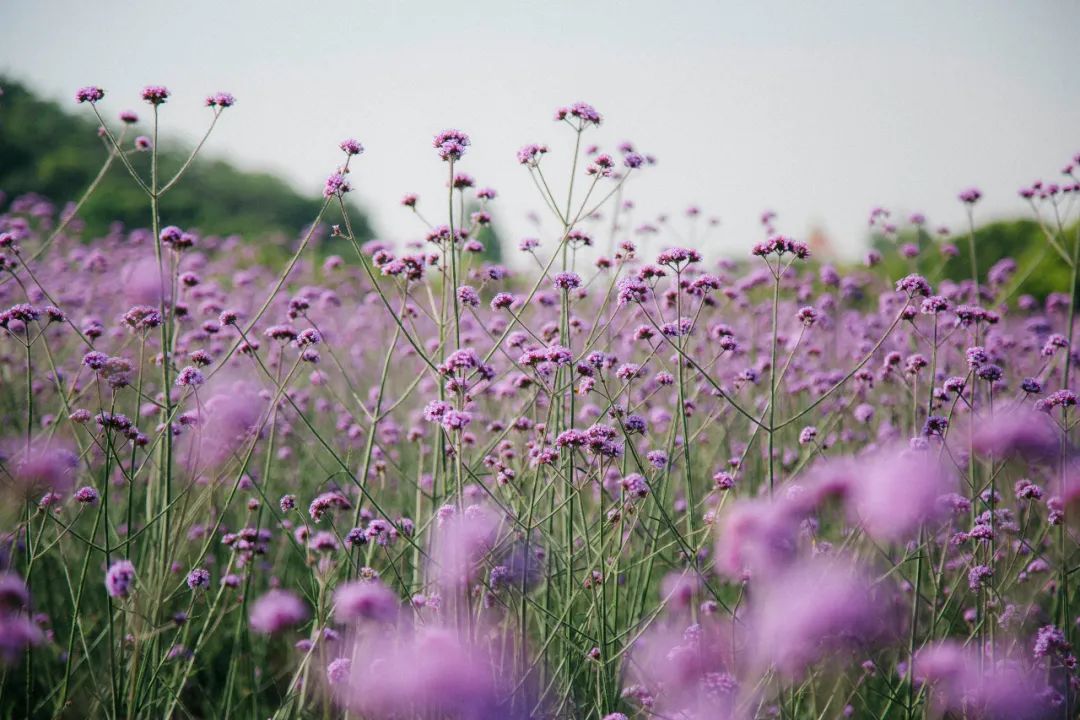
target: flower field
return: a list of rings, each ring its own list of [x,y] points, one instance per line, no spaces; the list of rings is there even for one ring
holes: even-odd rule
[[[416,215],[416,241],[397,245],[356,236],[346,197],[364,170],[364,145],[347,139],[323,189],[323,206],[280,263],[259,260],[258,238],[218,237],[175,225],[160,204],[201,152],[203,141],[175,174],[158,172],[157,137],[173,106],[167,87],[145,87],[138,111],[115,112],[112,94],[92,86],[77,91],[78,109],[101,122],[102,172],[125,174],[144,193],[146,226],[86,234],[78,212],[99,181],[71,204],[30,194],[0,199],[0,716],[40,718],[591,718],[596,720],[754,718],[1076,718],[1080,710],[1077,640],[1080,498],[1076,325],[1080,231],[1080,155],[1052,178],[1020,188],[1018,202],[1041,225],[1047,254],[1068,268],[1071,283],[1042,298],[1026,293],[1029,269],[1009,259],[981,263],[975,235],[981,192],[959,193],[971,223],[946,234],[919,217],[874,209],[870,226],[894,242],[855,263],[831,265],[766,212],[753,248],[721,258],[707,218],[694,207],[671,222],[631,225],[625,191],[655,160],[630,144],[598,149],[591,138],[603,115],[585,102],[557,109],[548,144],[528,144],[506,162],[532,178],[549,233],[515,242],[514,259],[493,264],[481,237],[499,214],[499,193],[473,180],[469,149],[485,140],[451,128],[433,137],[430,160],[446,173],[443,197],[403,196],[401,212]],[[207,97],[208,143],[218,122],[244,122],[227,92]],[[973,271],[963,282],[944,277],[942,262],[959,254]],[[327,237],[350,249],[338,256],[319,251]]]

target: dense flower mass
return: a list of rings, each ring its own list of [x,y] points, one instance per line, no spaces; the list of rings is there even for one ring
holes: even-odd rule
[[[15,717],[302,717],[627,720],[860,717],[1071,718],[1080,707],[1076,553],[1080,496],[1076,265],[1080,252],[1072,159],[1067,182],[1028,185],[1020,196],[1074,282],[1052,290],[1024,283],[1026,263],[989,255],[968,227],[952,240],[919,215],[874,208],[869,226],[878,237],[865,263],[830,262],[827,249],[786,235],[775,212],[761,215],[761,235],[719,258],[702,208],[631,220],[639,168],[654,162],[628,141],[603,145],[596,108],[580,102],[557,110],[549,144],[528,144],[505,162],[539,192],[533,235],[494,252],[503,194],[474,180],[469,136],[450,129],[433,138],[444,195],[421,212],[416,194],[401,201],[416,233],[398,243],[359,236],[342,196],[365,171],[360,142],[343,140],[319,221],[269,253],[260,238],[217,237],[153,196],[172,176],[146,182],[149,229],[112,226],[99,235],[80,215],[33,194],[0,198],[0,666],[0,715]],[[131,137],[100,135],[113,157],[133,155]],[[167,121],[168,90],[150,86],[142,96]],[[953,201],[975,224],[981,193],[969,190]],[[218,92],[206,99],[216,124],[235,98]],[[105,94],[92,85],[77,92],[78,103],[98,103]]]

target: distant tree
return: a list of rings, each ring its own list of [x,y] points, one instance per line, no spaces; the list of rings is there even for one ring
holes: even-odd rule
[[[1003,258],[1012,258],[1017,264],[1016,277],[1026,277],[1023,283],[1023,292],[1042,299],[1052,292],[1068,292],[1070,277],[1067,267],[1049,246],[1041,228],[1036,221],[1029,219],[995,221],[976,228],[974,237],[980,276],[985,279],[987,271]],[[879,234],[874,236],[872,243],[886,258],[885,269],[891,276],[900,277],[909,272],[918,271],[933,281],[943,278],[959,281],[971,278],[971,269],[968,234],[964,231],[943,239],[908,227],[894,240]],[[915,243],[921,248],[919,258],[908,260],[898,256],[896,248],[906,243]],[[953,244],[958,252],[950,257],[942,253],[942,249],[947,244]],[[1075,237],[1078,227],[1066,229],[1069,238]]]
[[[0,75],[0,188],[9,198],[33,191],[60,205],[79,198],[97,174],[106,158],[106,149],[97,133],[97,123],[90,117],[65,111],[56,103],[39,97],[21,83]],[[229,163],[210,155],[200,156],[188,170],[184,180],[163,197],[161,206],[163,221],[209,234],[241,234],[251,239],[275,235],[293,237],[314,219],[322,199],[315,193],[301,195],[280,178],[267,173],[241,171]],[[80,214],[91,236],[105,232],[114,221],[129,227],[147,226],[150,212],[144,196],[117,161]],[[159,161],[165,177],[179,168],[191,149],[162,139],[159,146]],[[356,234],[364,240],[373,234],[366,216],[354,207],[351,217]],[[149,153],[135,153],[131,157],[134,166],[145,171],[149,166]],[[139,132],[129,133],[128,144]]]
[[[484,251],[481,256],[486,263],[499,264],[502,262],[502,242],[494,223],[480,227],[475,234],[475,238],[484,245]],[[466,207],[466,218],[476,211],[480,209],[479,203],[470,202]]]

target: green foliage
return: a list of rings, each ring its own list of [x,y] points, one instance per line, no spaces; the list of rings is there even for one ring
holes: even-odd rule
[[[1011,287],[1023,285],[1023,292],[1043,300],[1051,292],[1068,292],[1070,279],[1069,269],[1058,254],[1050,246],[1038,222],[1032,219],[1019,219],[992,222],[976,228],[974,238],[979,275],[984,281],[992,265],[1005,258],[1012,258],[1017,264],[1016,281]],[[910,272],[925,274],[933,283],[946,278],[956,281],[972,278],[968,233],[958,233],[942,242],[932,238],[924,231],[904,230],[895,242],[877,234],[872,242],[885,258],[884,269],[888,276],[898,278]],[[919,258],[910,261],[898,256],[895,247],[907,243],[917,243],[922,251]],[[1069,240],[1062,244],[1069,248],[1080,227],[1065,228],[1063,236]],[[945,257],[940,249],[947,243],[954,244],[958,252],[952,257]],[[1008,300],[1014,300],[1017,293],[1013,293]]]
[[[97,134],[97,121],[86,107],[83,113],[69,113],[54,102],[40,98],[22,84],[0,76],[4,94],[0,98],[0,187],[9,197],[28,192],[36,192],[60,204],[78,199],[99,171],[107,156],[107,148]],[[163,221],[210,234],[241,233],[250,238],[279,235],[291,238],[315,218],[322,200],[316,195],[301,195],[280,178],[267,173],[241,171],[225,161],[200,155],[188,170],[184,180],[161,199]],[[129,227],[146,226],[149,220],[148,200],[117,161],[81,212],[89,236],[102,233],[116,220]],[[163,178],[168,178],[181,166],[191,149],[162,139],[158,148]],[[367,219],[355,208],[351,218],[357,236],[364,239],[373,236]],[[131,154],[133,166],[148,171],[149,153]],[[136,126],[137,134],[149,134],[144,121]],[[130,133],[125,143],[130,148],[136,133]]]
[[[502,261],[502,242],[494,226],[490,224],[488,225],[479,227],[475,234],[475,239],[484,244],[484,250],[481,256],[484,261],[494,264],[500,264]],[[468,218],[474,212],[480,209],[480,205],[476,203],[470,203],[465,214],[461,217]]]

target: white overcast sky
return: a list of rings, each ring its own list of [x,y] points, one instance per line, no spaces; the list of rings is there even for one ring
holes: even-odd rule
[[[757,218],[765,207],[779,211],[781,229],[797,236],[821,226],[846,254],[861,248],[869,208],[881,204],[903,213],[922,210],[934,224],[961,224],[963,215],[954,195],[969,184],[983,188],[985,217],[1024,213],[1015,189],[1038,177],[1052,177],[1080,147],[1080,73],[1076,72],[1080,2],[907,0],[903,2],[666,2],[555,0],[321,2],[216,0],[118,2],[3,0],[0,4],[0,69],[71,106],[75,88],[96,83],[108,90],[104,106],[110,113],[139,105],[136,94],[145,83],[164,83],[175,92],[163,115],[167,134],[194,138],[207,120],[201,101],[206,92],[229,89],[239,99],[209,143],[209,152],[285,176],[298,188],[315,193],[340,158],[336,142],[353,135],[368,147],[352,175],[358,198],[369,211],[380,235],[395,240],[416,238],[421,228],[397,203],[405,191],[420,192],[422,209],[440,222],[445,168],[431,149],[431,135],[450,126],[470,133],[474,144],[460,168],[499,190],[498,225],[510,241],[531,232],[525,213],[543,208],[513,152],[530,140],[551,144],[548,173],[562,176],[569,161],[569,131],[550,119],[555,106],[579,100],[591,102],[606,116],[593,138],[608,149],[627,138],[660,160],[626,192],[637,204],[635,223],[694,204],[724,220],[707,251],[742,251],[760,236]]]

